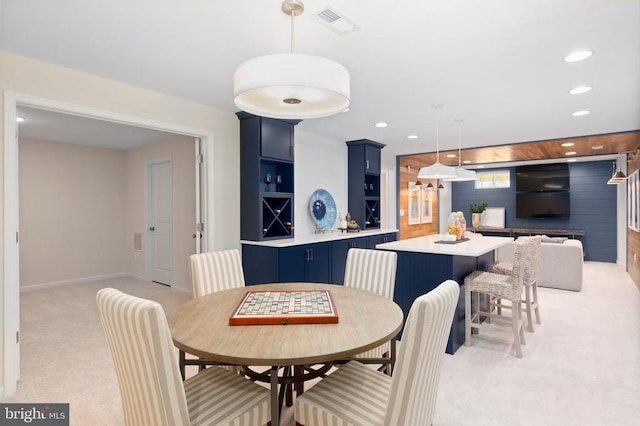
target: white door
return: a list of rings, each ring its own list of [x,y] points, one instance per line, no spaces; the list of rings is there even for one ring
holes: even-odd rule
[[[148,234],[150,270],[152,281],[171,286],[173,282],[173,271],[172,264],[173,250],[172,219],[172,190],[171,163],[169,159],[161,161],[149,163],[149,186],[148,190],[149,198],[149,230]]]

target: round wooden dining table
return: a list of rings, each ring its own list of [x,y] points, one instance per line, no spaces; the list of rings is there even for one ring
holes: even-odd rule
[[[210,361],[243,366],[270,366],[272,425],[279,425],[278,377],[277,372],[279,367],[324,364],[348,358],[376,347],[394,338],[402,328],[403,313],[400,307],[391,300],[371,292],[339,285],[308,283],[279,283],[247,286],[213,293],[189,301],[168,316],[168,321],[175,346],[185,352]],[[338,316],[338,323],[268,325],[229,325],[229,320],[248,291],[307,291],[312,290],[329,290]]]

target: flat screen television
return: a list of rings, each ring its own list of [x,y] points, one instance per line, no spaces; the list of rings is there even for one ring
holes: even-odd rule
[[[551,191],[570,190],[569,164],[565,163],[555,163],[553,164],[546,164],[519,166],[516,167],[516,192],[542,191]]]
[[[545,218],[566,219],[570,217],[570,195],[569,191],[561,191],[559,192],[538,192],[516,193],[516,217],[525,219],[538,218]]]

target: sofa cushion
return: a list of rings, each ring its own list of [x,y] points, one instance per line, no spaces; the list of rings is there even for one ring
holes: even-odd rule
[[[573,239],[568,239],[561,244],[557,243],[541,243],[541,254],[539,258],[539,268],[538,286],[575,291],[581,291],[582,286],[583,266],[583,249],[582,244],[579,240]],[[499,248],[496,254],[496,261],[501,262],[513,262],[514,243],[512,242]]]
[[[568,240],[568,238],[566,237],[550,237],[546,235],[542,235],[542,239],[541,241],[545,243],[559,243],[561,244]]]

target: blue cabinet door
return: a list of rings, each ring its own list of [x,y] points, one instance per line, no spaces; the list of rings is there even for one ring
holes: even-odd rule
[[[310,244],[281,248],[280,247],[278,264],[279,266],[279,282],[316,282],[329,283],[330,261],[330,243],[319,243],[317,244]]]
[[[367,248],[371,249],[375,249],[377,244],[395,241],[397,240],[397,233],[387,233],[385,234],[374,235],[368,237],[368,243]]]
[[[301,245],[299,246],[294,246],[279,249],[279,261],[278,259],[279,279],[280,282],[305,282],[305,271],[307,259],[309,258],[309,245]]]
[[[331,244],[327,242],[327,243],[312,244],[310,255],[310,260],[306,262],[306,277],[305,281],[310,282],[329,283],[330,275],[330,258]]]
[[[331,244],[331,283],[336,284],[343,284],[346,265],[346,259],[349,248],[368,248],[368,237],[361,237],[350,239],[333,241]]]
[[[261,156],[263,157],[288,161],[293,161],[293,127],[289,122],[266,118],[262,118],[261,123]]]

